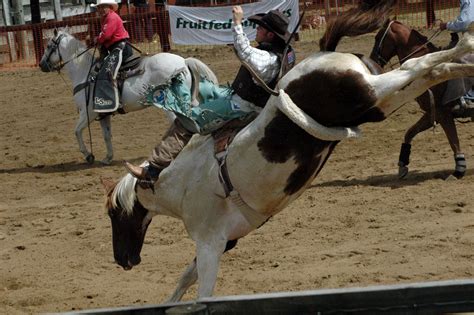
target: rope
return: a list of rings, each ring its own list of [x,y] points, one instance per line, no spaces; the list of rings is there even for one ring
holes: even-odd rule
[[[400,64],[408,59],[413,55],[419,51],[423,48],[430,43],[431,43],[432,39],[436,38],[442,32],[441,30],[437,30],[430,38],[428,38],[427,42],[420,46],[411,53],[406,56],[400,60],[399,59],[399,64]]]
[[[90,84],[87,84],[84,90],[85,90],[85,99],[86,103],[85,106],[87,118],[88,132],[89,136],[90,148],[90,153],[93,157],[93,146],[91,130],[90,125],[90,117],[88,108],[90,99],[89,100],[90,92]],[[93,66],[94,64],[94,58],[91,58],[91,62],[88,73],[86,78],[86,82],[89,81],[90,74]],[[96,46],[94,46],[94,50],[93,55],[94,56],[96,52]]]

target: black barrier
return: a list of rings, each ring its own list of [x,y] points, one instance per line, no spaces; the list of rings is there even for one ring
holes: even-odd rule
[[[414,314],[435,314],[469,312],[474,312],[474,278],[464,280],[456,280],[368,287],[360,288],[349,288],[280,293],[220,297],[203,299],[198,302],[189,302],[146,306],[142,307],[129,307],[89,310],[63,314],[102,314],[133,315],[155,314],[159,315],[174,314],[257,314],[261,315],[272,314],[288,315],[301,314]]]

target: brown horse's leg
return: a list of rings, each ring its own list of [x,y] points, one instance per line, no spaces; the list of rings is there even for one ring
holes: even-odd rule
[[[405,135],[404,139],[404,143],[402,143],[400,152],[398,165],[399,167],[399,173],[398,171],[399,178],[404,178],[408,173],[408,169],[409,159],[411,151],[411,143],[414,137],[419,133],[426,130],[432,126],[431,117],[431,113],[427,112],[412,126],[408,129]]]
[[[437,120],[442,127],[447,137],[452,150],[454,154],[455,164],[455,170],[452,175],[457,178],[461,178],[465,175],[466,167],[466,163],[464,155],[461,150],[458,134],[453,115],[451,111],[452,104],[447,105],[449,106],[445,106],[441,109],[438,109]]]

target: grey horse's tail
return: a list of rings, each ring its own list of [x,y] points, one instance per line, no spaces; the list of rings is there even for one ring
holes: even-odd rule
[[[214,73],[206,64],[199,60],[195,58],[190,57],[185,59],[185,63],[192,73],[198,73],[201,77],[205,78],[210,81],[211,81],[215,84],[218,84],[218,80],[215,74]]]

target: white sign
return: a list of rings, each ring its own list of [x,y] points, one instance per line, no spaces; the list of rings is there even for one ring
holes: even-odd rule
[[[233,43],[232,24],[232,6],[218,7],[190,7],[176,6],[168,5],[170,20],[172,43],[184,45],[204,45],[227,44]],[[299,17],[299,11],[298,0],[269,0],[259,2],[241,5],[244,12],[243,28],[245,32],[250,40],[254,39],[256,35],[256,24],[245,19],[257,13],[265,13],[271,10],[278,10],[284,13],[290,20],[288,31],[291,33],[297,25]]]

